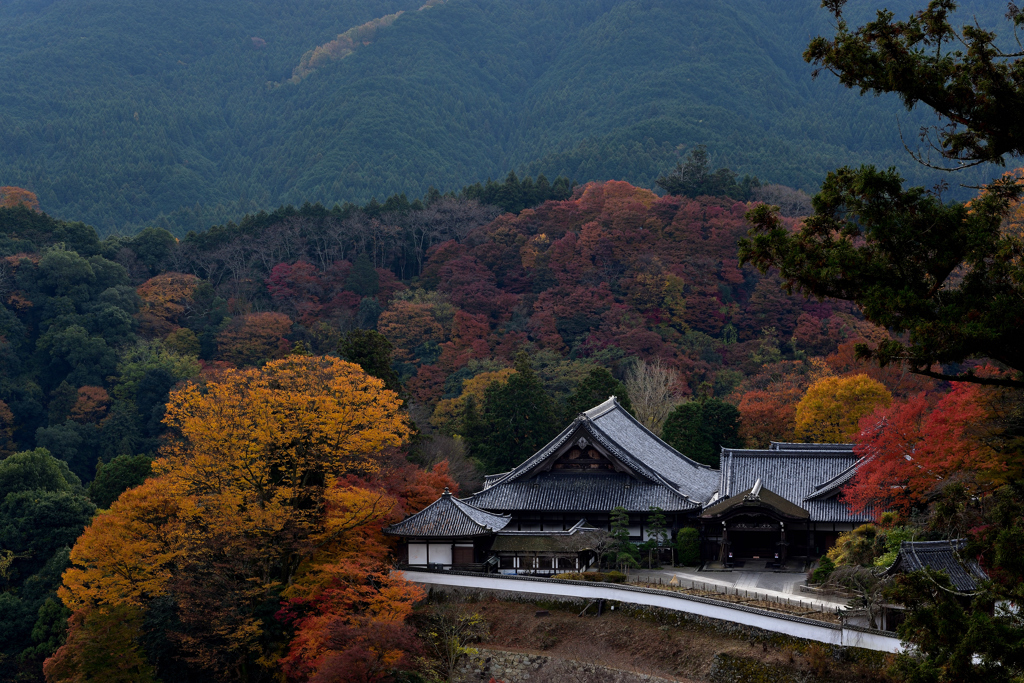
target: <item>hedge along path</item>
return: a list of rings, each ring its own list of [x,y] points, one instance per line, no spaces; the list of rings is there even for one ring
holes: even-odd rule
[[[406,580],[421,584],[522,593],[541,596],[610,601],[671,610],[741,625],[796,638],[835,646],[860,648],[889,653],[901,652],[904,648],[902,642],[891,633],[877,630],[836,624],[793,615],[778,613],[743,604],[683,593],[626,585],[518,576],[488,575],[446,571],[408,570],[401,572]]]

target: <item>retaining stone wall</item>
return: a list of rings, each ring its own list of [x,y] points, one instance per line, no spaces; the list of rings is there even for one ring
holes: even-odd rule
[[[557,677],[564,680],[567,676],[572,680],[598,680],[610,683],[676,683],[672,680],[644,674],[639,674],[596,665],[540,655],[519,653],[483,648],[478,648],[478,654],[467,657],[459,667],[460,683],[486,683],[493,678],[504,683],[525,683],[538,678],[555,680],[547,675],[554,672],[550,669],[557,667]]]

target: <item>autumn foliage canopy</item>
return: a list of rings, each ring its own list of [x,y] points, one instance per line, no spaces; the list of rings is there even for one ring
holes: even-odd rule
[[[335,358],[293,355],[258,369],[228,371],[202,385],[188,384],[172,394],[165,419],[173,436],[154,465],[157,476],[124,494],[89,526],[72,551],[72,568],[65,572],[60,598],[76,614],[68,641],[45,665],[49,680],[80,680],[98,629],[110,627],[101,616],[120,609],[123,624],[135,624],[159,604],[173,604],[173,623],[162,624],[176,657],[220,680],[239,680],[245,667],[283,667],[291,680],[308,680],[324,667],[361,667],[368,679],[388,671],[415,649],[405,618],[421,591],[385,570],[390,547],[381,528],[434,499],[445,486],[454,487],[441,465],[430,472],[418,469],[394,454],[411,433],[396,395],[352,364]],[[142,679],[151,674],[143,657],[133,673]],[[279,664],[273,652],[280,646],[287,652]]]

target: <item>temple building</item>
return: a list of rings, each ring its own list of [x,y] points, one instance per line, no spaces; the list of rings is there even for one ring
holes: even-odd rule
[[[610,529],[610,511],[621,506],[628,513],[630,538],[638,542],[650,539],[650,518],[656,511],[664,515],[673,538],[678,529],[689,526],[700,529],[702,560],[727,563],[745,558],[785,561],[789,557],[817,557],[835,542],[837,535],[871,519],[869,514],[854,514],[838,498],[843,485],[853,477],[859,460],[850,444],[801,444],[775,443],[763,450],[723,449],[718,470],[691,460],[649,431],[612,398],[580,415],[542,449],[511,471],[486,477],[483,490],[460,500],[448,493],[426,509],[388,528],[385,532],[400,537],[402,561],[412,566],[467,567],[486,563],[508,572],[546,573],[585,569],[597,556],[586,544],[592,529]]]

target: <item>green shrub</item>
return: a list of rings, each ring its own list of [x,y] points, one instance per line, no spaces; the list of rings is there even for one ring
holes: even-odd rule
[[[680,530],[677,537],[677,563],[682,566],[694,566],[700,563],[700,555],[699,538],[697,529],[692,527],[688,527]]]
[[[617,571],[612,571],[605,574],[604,581],[612,583],[624,583],[627,577],[624,573]]]
[[[826,582],[831,574],[836,568],[835,564],[829,557],[825,556],[820,559],[818,567],[812,572],[811,582],[817,584],[822,584]]]

